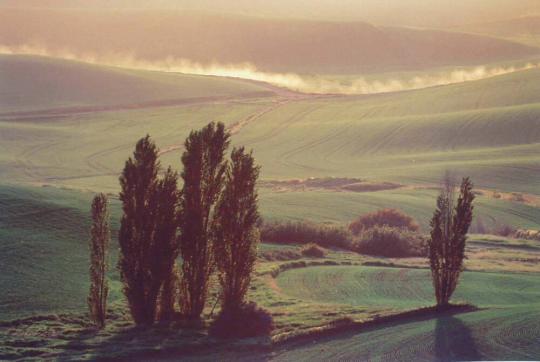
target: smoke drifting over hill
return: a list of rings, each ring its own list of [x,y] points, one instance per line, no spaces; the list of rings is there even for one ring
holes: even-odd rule
[[[277,73],[260,71],[252,63],[223,64],[217,63],[203,64],[186,59],[169,57],[156,61],[149,61],[127,54],[80,54],[67,50],[56,50],[52,51],[44,47],[36,46],[19,46],[13,47],[0,45],[0,54],[16,54],[35,55],[79,61],[87,63],[131,69],[182,73],[187,74],[229,77],[259,81],[305,93],[355,95],[384,93],[411,90],[478,80],[526,70],[540,68],[540,63],[528,63],[517,66],[480,66],[469,68],[463,68],[407,78],[375,80],[358,77],[343,81],[332,79],[322,76],[306,76],[293,73]]]

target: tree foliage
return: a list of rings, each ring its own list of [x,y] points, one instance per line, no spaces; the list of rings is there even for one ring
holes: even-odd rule
[[[219,279],[222,292],[221,297],[222,311],[238,308],[244,304],[246,295],[251,279],[251,274],[254,267],[259,239],[259,233],[256,225],[259,219],[257,200],[256,184],[259,173],[259,167],[255,165],[252,153],[246,153],[243,147],[233,149],[231,156],[231,163],[226,172],[225,187],[216,209],[215,246],[214,250],[217,267],[219,271]]]
[[[158,151],[150,136],[138,140],[133,157],[127,160],[120,180],[121,188],[120,199],[123,205],[123,213],[119,232],[120,256],[118,265],[124,286],[123,290],[128,302],[132,316],[136,324],[152,324],[156,318],[158,297],[164,291],[163,286],[170,282],[178,249],[176,233],[178,224],[176,214],[178,199],[176,184],[177,176],[169,169],[161,180],[157,178],[160,167],[158,160]],[[170,300],[165,294],[161,300]],[[165,311],[171,304],[163,306]]]
[[[185,151],[182,156],[182,161],[184,168],[181,176],[184,182],[182,192],[181,210],[182,210],[180,221],[182,233],[180,247],[182,259],[181,300],[181,311],[187,318],[198,318],[202,312],[205,304],[208,288],[208,281],[213,270],[212,245],[214,218],[214,208],[222,189],[227,165],[224,157],[225,151],[229,144],[229,133],[225,131],[223,123],[217,123],[212,122],[199,131],[192,131],[185,142]]]
[[[442,306],[447,305],[458,283],[465,255],[465,246],[467,238],[467,233],[472,221],[474,195],[472,191],[473,186],[469,178],[464,178],[461,184],[458,199],[456,204],[454,194],[455,186],[449,177],[447,176],[440,194],[437,200],[437,207],[431,221],[431,237],[428,242],[430,264],[437,305]]]
[[[156,277],[162,284],[159,297],[158,314],[158,318],[163,321],[172,320],[174,313],[174,306],[177,295],[178,270],[176,263],[179,253],[178,220],[178,206],[180,198],[180,194],[177,187],[177,175],[169,167],[163,177],[157,182],[153,208],[155,211],[155,225],[154,242],[155,246],[154,263],[153,269],[156,273]]]
[[[105,326],[108,291],[108,283],[106,278],[106,274],[108,267],[108,250],[110,242],[110,233],[108,203],[106,195],[102,194],[97,194],[94,198],[91,205],[92,227],[91,225],[90,252],[90,287],[88,299],[89,313],[92,320],[97,326],[101,327]]]

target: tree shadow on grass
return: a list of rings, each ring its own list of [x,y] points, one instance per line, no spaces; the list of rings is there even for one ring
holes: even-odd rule
[[[223,355],[228,356],[235,360],[254,360],[261,361],[266,360],[266,350],[255,345],[251,346],[236,345],[234,341],[218,340],[208,337],[203,328],[185,328],[173,323],[146,327],[128,326],[99,331],[94,329],[81,330],[76,334],[69,338],[69,342],[63,346],[54,359],[63,361],[82,360],[115,361],[120,360],[149,360],[158,359],[219,360]],[[263,342],[264,338],[260,338],[258,343]],[[251,358],[245,359],[248,355]],[[257,358],[253,358],[254,354]]]
[[[481,360],[482,357],[478,350],[473,336],[470,329],[459,319],[450,315],[437,318],[434,332],[435,334],[435,342],[434,347],[435,357],[437,361],[472,361]]]

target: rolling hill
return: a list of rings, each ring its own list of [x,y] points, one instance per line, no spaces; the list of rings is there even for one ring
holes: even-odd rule
[[[460,28],[460,30],[472,33],[487,35],[511,40],[522,43],[527,45],[538,46],[540,45],[540,16],[534,15],[525,16],[496,21],[469,24]]]
[[[453,169],[460,174],[470,174],[479,186],[535,193],[539,192],[538,182],[540,169],[538,155],[540,135],[537,83],[540,72],[532,70],[484,80],[415,91],[370,96],[307,100],[287,104],[249,124],[237,136],[238,142],[254,148],[263,167],[263,175],[267,178],[298,178],[331,176],[364,177],[401,182],[436,182],[445,169]]]
[[[0,289],[11,291],[0,296],[1,321],[43,314],[61,337],[43,337],[46,327],[31,320],[12,322],[34,325],[36,333],[28,343],[24,328],[11,335],[2,336],[16,356],[58,356],[59,351],[75,353],[106,345],[106,352],[116,349],[121,337],[123,346],[134,347],[131,334],[80,335],[61,324],[72,315],[58,317],[50,314],[83,311],[86,305],[89,204],[93,192],[108,192],[111,198],[112,236],[116,235],[119,217],[118,176],[137,139],[150,133],[162,150],[161,163],[179,170],[183,139],[193,130],[212,120],[223,121],[234,132],[232,143],[253,148],[265,182],[315,177],[352,177],[375,182],[391,180],[402,187],[379,192],[356,192],[349,190],[259,188],[260,212],[266,220],[308,220],[345,224],[359,214],[385,207],[398,207],[417,219],[425,231],[436,201],[436,184],[445,170],[472,177],[478,189],[474,216],[488,227],[504,225],[540,229],[540,207],[519,198],[540,196],[540,70],[533,69],[477,81],[410,91],[364,96],[348,96],[297,94],[246,80],[130,70],[41,57],[1,55],[0,72],[2,79],[0,130],[0,271]],[[466,272],[455,297],[475,303],[482,309],[471,313],[382,325],[359,333],[354,332],[318,338],[316,344],[286,344],[267,354],[234,354],[230,358],[292,360],[375,358],[379,359],[430,360],[450,356],[455,359],[532,359],[538,355],[538,273],[479,272],[486,254],[496,247],[523,248],[524,243],[473,239],[475,270]],[[348,307],[365,316],[392,308],[399,312],[431,303],[429,273],[426,269],[328,266],[283,271],[271,287],[256,285],[258,297],[283,309],[293,300],[297,308],[310,307],[310,303],[323,303],[327,309]],[[507,259],[491,261],[494,267],[538,264],[530,254],[526,263],[510,252]],[[111,303],[121,300],[117,270],[111,268]],[[318,314],[293,318],[275,308],[288,323],[321,318]],[[115,315],[115,324],[130,329],[131,323]],[[489,192],[495,190],[513,197],[496,199]],[[0,322],[3,331],[18,329],[9,322]],[[524,253],[537,253],[538,246],[527,244]],[[113,251],[111,257],[113,266],[117,252]],[[162,348],[161,334],[156,348]]]
[[[183,58],[203,64],[218,63],[223,65],[251,63],[263,71],[329,74],[354,74],[372,72],[408,70],[455,65],[472,65],[530,57],[539,53],[539,49],[489,37],[435,30],[375,26],[365,22],[346,22],[264,18],[233,15],[219,15],[202,12],[182,12],[153,10],[125,12],[33,9],[29,10],[5,9],[0,11],[0,44],[7,46],[33,45],[53,51],[67,50],[75,54],[118,55],[119,62],[123,55],[131,55],[144,60],[162,61],[168,57]]]
[[[269,96],[273,93],[264,87],[231,79],[146,71],[135,71],[43,57],[27,56],[0,55],[0,74],[3,90],[0,94],[0,114],[30,111],[56,110],[60,112],[59,108],[71,108],[75,111],[88,111],[104,109],[122,109],[137,108],[239,98],[252,98]]]
[[[35,57],[4,56],[0,64],[36,68],[52,66],[55,72],[49,72],[50,84],[32,87],[26,72],[12,72],[9,76],[11,86],[1,96],[8,108],[21,110],[40,109],[52,94],[58,107],[84,102],[95,107],[121,103],[126,92],[147,99],[178,99],[180,103],[165,107],[160,103],[137,109],[120,109],[96,112],[5,114],[1,117],[1,171],[6,180],[52,184],[95,190],[116,190],[118,173],[137,139],[148,133],[154,137],[162,150],[164,163],[178,167],[178,159],[183,139],[192,128],[198,128],[210,120],[224,121],[229,127],[237,126],[233,142],[253,148],[265,179],[282,179],[337,176],[397,182],[401,184],[436,183],[444,169],[453,169],[459,174],[470,174],[479,187],[539,194],[537,180],[540,171],[538,153],[540,145],[540,71],[534,69],[476,81],[412,91],[366,96],[300,96],[290,93],[273,94],[265,87],[248,81],[147,72],[127,71]],[[100,81],[83,84],[73,81],[73,69],[85,69],[81,73]],[[18,105],[7,102],[26,89],[31,96]],[[105,82],[116,82],[106,98],[99,90]],[[140,92],[128,90],[134,80],[145,86]],[[165,95],[156,91],[142,91],[165,87]],[[72,79],[74,90],[65,87]]]
[[[388,324],[366,330],[319,338],[314,342],[287,346],[272,356],[276,361],[293,360],[307,361],[314,358],[328,360],[349,359],[390,359],[427,361],[436,360],[447,360],[535,359],[539,352],[537,340],[540,335],[537,290],[539,279],[537,275],[529,275],[470,272],[463,274],[462,281],[456,291],[455,300],[467,300],[483,308],[479,311],[455,316],[443,315],[437,318],[420,321],[411,321],[399,324]],[[431,294],[428,270],[362,267],[319,267],[293,270],[283,273],[278,279],[283,291],[300,298],[360,305],[399,306],[403,308],[428,304]]]

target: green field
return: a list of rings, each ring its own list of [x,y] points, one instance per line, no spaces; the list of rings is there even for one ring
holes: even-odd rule
[[[348,333],[330,338],[322,338],[310,343],[296,345],[292,351],[282,350],[273,358],[277,360],[310,360],[314,358],[328,360],[349,360],[370,358],[376,360],[395,358],[402,360],[467,360],[516,359],[532,360],[537,358],[540,352],[538,341],[540,334],[539,276],[535,275],[465,272],[453,300],[472,302],[483,309],[479,311],[455,316],[445,316],[425,321],[414,321],[397,325],[388,325],[361,333]],[[325,302],[361,305],[394,306],[400,308],[411,308],[430,304],[433,298],[428,270],[366,267],[314,267],[283,272],[278,278],[278,283],[284,292],[294,297]]]
[[[368,306],[373,305],[391,307],[399,309],[414,308],[431,305],[433,301],[433,293],[430,274],[429,270],[368,267],[345,267],[317,267],[298,269],[281,273],[277,280],[284,293],[299,298],[330,303],[339,303]],[[453,298],[453,302],[467,302],[479,306],[496,306],[529,305],[533,307],[538,304],[540,277],[536,275],[487,273],[477,272],[464,272],[459,286]]]
[[[425,232],[435,205],[437,182],[447,169],[457,176],[470,175],[478,188],[473,229],[479,221],[489,229],[503,225],[540,230],[540,70],[528,70],[482,80],[418,90],[365,96],[302,95],[246,80],[120,69],[39,57],[2,55],[0,59],[1,86],[0,101],[0,289],[10,292],[0,295],[0,321],[37,315],[85,311],[88,286],[88,236],[90,200],[95,192],[106,192],[111,196],[113,236],[117,232],[120,209],[117,198],[119,173],[138,139],[149,133],[162,150],[161,163],[179,170],[183,139],[192,131],[212,120],[224,122],[233,132],[232,143],[253,148],[264,182],[321,177],[343,177],[401,184],[401,188],[374,192],[357,192],[320,188],[278,190],[267,186],[259,188],[260,212],[266,220],[307,220],[345,225],[360,214],[387,207],[397,207],[416,218]],[[284,345],[268,355],[256,355],[262,359],[291,360],[372,358],[376,360],[491,359],[534,359],[540,356],[538,242],[473,235],[464,277],[454,298],[486,308],[476,312],[387,326],[318,340],[319,344]],[[260,263],[254,294],[257,301],[269,306],[280,322],[279,331],[315,325],[321,313],[334,309],[364,317],[390,308],[397,311],[430,305],[433,301],[428,273],[425,269],[346,267],[312,267],[282,272],[274,282],[283,295],[268,287],[265,271],[277,266],[273,263]],[[113,240],[110,301],[121,303],[120,283],[114,265],[117,251]],[[360,263],[373,259],[332,250],[330,260]],[[425,260],[391,261],[406,266],[425,266]],[[230,357],[250,360],[254,355],[235,354]],[[494,190],[507,196],[498,199],[491,196]],[[469,341],[464,350],[457,349],[463,340]],[[265,245],[260,250],[267,251],[280,247]],[[508,270],[529,272],[509,275]]]
[[[252,93],[268,95],[268,90],[238,80],[172,75],[178,82],[171,82],[180,93],[162,95],[158,92],[149,92],[160,100],[186,96],[193,89],[194,97],[213,97],[221,87],[233,93],[233,99],[201,101],[176,106],[88,113],[69,113],[69,107],[60,107],[60,114],[38,113],[23,116],[19,113],[0,116],[1,142],[0,163],[4,180],[40,183],[97,191],[102,189],[117,190],[116,177],[138,138],[150,132],[162,149],[173,150],[164,155],[163,162],[178,168],[181,143],[190,130],[201,126],[209,120],[223,121],[230,125],[248,120],[233,138],[233,143],[252,147],[261,166],[263,179],[282,179],[331,176],[354,177],[411,184],[436,182],[445,170],[471,175],[477,186],[502,190],[540,194],[540,163],[538,155],[540,148],[540,70],[530,70],[484,80],[414,91],[366,96],[297,99],[280,96],[253,98]],[[109,74],[126,72],[68,62],[69,66],[86,67],[112,82],[117,80]],[[105,102],[95,101],[103,105],[120,105],[125,94],[119,93]],[[146,87],[155,86],[155,79],[165,76],[142,72],[148,79],[144,83]],[[64,106],[73,102],[66,94],[58,94],[54,101]],[[50,95],[46,87],[36,87],[36,99]],[[63,62],[54,61],[55,66],[64,69]],[[23,107],[35,104],[29,98]],[[15,96],[2,99],[3,105]],[[39,64],[53,61],[31,60]],[[139,79],[144,75],[131,71]],[[10,83],[17,84],[15,75]],[[4,59],[0,67],[7,67]]]
[[[290,192],[277,193],[263,190],[260,194],[262,215],[269,219],[313,220],[319,222],[348,223],[359,215],[382,208],[397,207],[415,217],[423,228],[427,230],[437,194],[437,190],[398,190],[364,193],[320,191]],[[476,215],[486,227],[499,226],[507,224],[522,228],[533,229],[538,229],[540,225],[540,208],[517,202],[499,200],[483,196],[479,196],[476,201]]]
[[[114,67],[94,66],[78,62],[41,57],[18,55],[0,55],[0,72],[4,89],[9,90],[0,94],[0,114],[36,111],[35,115],[51,109],[70,108],[89,110],[93,108],[108,107],[124,108],[165,104],[180,104],[192,101],[208,101],[241,97],[256,97],[271,95],[264,87],[234,80],[148,71],[133,71]]]

